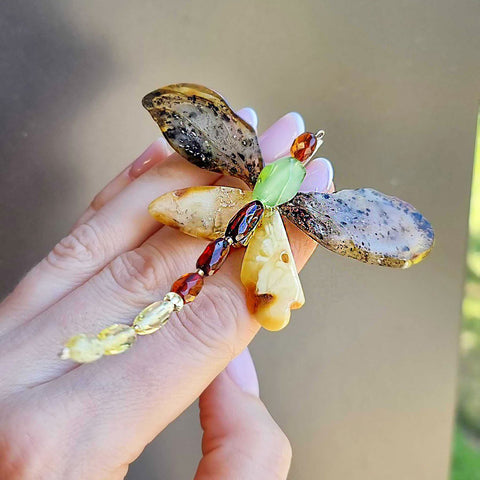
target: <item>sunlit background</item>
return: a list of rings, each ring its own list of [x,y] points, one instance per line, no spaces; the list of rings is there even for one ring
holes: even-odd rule
[[[454,440],[452,466],[452,480],[480,480],[480,114],[477,121],[477,132],[470,209],[465,296],[463,304],[463,318],[460,339],[459,381],[457,407],[457,422]]]

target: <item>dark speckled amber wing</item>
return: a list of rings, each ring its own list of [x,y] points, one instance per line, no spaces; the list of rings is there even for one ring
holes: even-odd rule
[[[406,268],[421,261],[431,250],[434,240],[434,234],[432,226],[413,206],[395,197],[389,196],[372,189],[365,188],[356,190],[344,190],[331,194],[309,193],[299,193],[289,202],[280,207],[281,213],[320,244],[328,249],[345,256],[351,257],[366,263],[397,268]]]
[[[253,128],[233,112],[223,98],[215,92],[203,86],[192,84],[175,84],[158,89],[145,96],[142,102],[162,131],[170,145],[181,155],[195,165],[208,170],[234,176],[244,180],[252,189],[263,166],[263,162],[256,134]]]

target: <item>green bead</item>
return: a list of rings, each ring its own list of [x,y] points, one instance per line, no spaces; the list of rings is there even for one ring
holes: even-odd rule
[[[284,157],[270,164],[263,168],[259,176],[253,191],[253,198],[260,201],[267,206],[274,207],[289,201],[297,194],[300,187],[306,174],[306,170],[303,164],[293,157]]]
[[[133,327],[123,324],[114,324],[101,331],[98,335],[98,339],[102,341],[104,348],[104,355],[113,355],[122,353],[132,346],[136,339],[136,333]]]

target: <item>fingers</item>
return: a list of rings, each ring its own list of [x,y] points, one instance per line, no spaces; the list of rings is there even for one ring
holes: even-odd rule
[[[157,334],[141,338],[130,352],[101,360],[93,364],[83,365],[60,377],[31,389],[36,398],[43,399],[37,407],[49,415],[62,416],[62,422],[67,424],[80,418],[92,418],[87,432],[81,432],[82,444],[90,449],[86,454],[98,454],[106,458],[110,452],[105,452],[105,444],[111,444],[113,449],[126,456],[124,434],[126,427],[138,452],[195,400],[206,387],[227,365],[231,358],[244,349],[258,330],[259,326],[246,309],[243,288],[239,279],[242,252],[236,251],[218,274],[211,277],[193,305],[188,305]],[[71,368],[70,364],[54,358],[55,350],[49,342],[60,343],[60,338],[81,330],[72,330],[67,323],[81,320],[91,326],[85,331],[95,331],[109,323],[126,317],[115,304],[121,300],[106,288],[97,284],[98,299],[112,302],[109,309],[99,306],[100,312],[104,312],[103,318],[92,318],[96,310],[80,307],[81,319],[71,317],[78,315],[69,304],[57,324],[51,324],[44,318],[41,327],[33,321],[22,329],[23,334],[2,345],[9,365],[15,364],[15,369],[7,369],[1,364],[2,386],[19,384],[24,388],[32,385],[29,381],[39,377],[36,368],[49,375],[58,374],[57,368]],[[168,248],[180,242],[175,231],[165,229],[157,234],[172,234],[172,239],[164,238],[164,244]],[[296,230],[291,237],[294,249],[298,235],[305,236]],[[178,259],[179,269],[183,268],[180,258],[189,255],[185,249]],[[124,302],[132,301],[132,297],[125,292]],[[35,361],[25,361],[32,352]],[[130,307],[131,316],[139,309]],[[187,239],[193,243],[198,244],[194,239]]]
[[[193,305],[188,305],[157,334],[141,338],[130,352],[76,368],[70,362],[61,362],[56,357],[59,347],[69,336],[83,331],[95,332],[112,323],[129,323],[142,306],[161,297],[180,274],[191,271],[204,243],[170,229],[161,229],[133,252],[124,253],[101,272],[40,315],[20,328],[0,338],[4,361],[0,360],[2,394],[7,395],[29,386],[40,403],[38,407],[48,415],[60,416],[65,424],[80,418],[92,418],[86,431],[81,432],[82,444],[93,454],[108,458],[112,450],[104,451],[107,444],[124,456],[131,455],[122,439],[127,427],[139,451],[187,407],[191,404],[237,353],[243,350],[260,328],[246,309],[244,291],[240,281],[241,251],[235,250],[220,272],[208,279],[204,288]],[[304,235],[293,227],[290,238],[297,264],[301,267],[312,250],[298,253],[298,244],[304,245]],[[287,132],[291,140],[301,132]],[[82,428],[77,425],[75,432]]]
[[[287,438],[272,418],[258,396],[258,383],[253,362],[247,348],[227,366],[225,371],[221,373],[203,393],[200,398],[200,419],[204,433],[202,443],[203,457],[198,467],[195,480],[227,479],[236,480],[246,479],[253,480],[286,479],[291,461],[291,448]]]
[[[51,307],[19,329],[12,331],[0,338],[0,347],[11,353],[8,357],[10,362],[16,362],[16,371],[5,372],[1,388],[8,389],[22,381],[24,385],[48,381],[73,367],[67,362],[60,362],[56,356],[59,348],[69,337],[81,332],[96,332],[113,323],[130,323],[139,310],[165,294],[178,276],[194,269],[196,259],[204,247],[204,243],[170,229],[161,229],[139,248],[122,254],[96,275]],[[233,348],[238,309],[249,319],[243,340],[251,338],[251,325],[258,329],[256,322],[252,321],[246,311],[243,287],[239,281],[240,261],[237,256],[236,264],[232,259],[228,262],[230,270],[237,264],[236,269],[227,274],[227,267],[208,281],[194,308],[188,307],[181,313],[189,318],[187,325],[197,324],[196,336],[202,337],[209,322],[198,324],[198,317],[202,312],[202,301],[214,329],[220,334],[214,339]],[[296,257],[297,262],[304,263],[313,250],[314,243],[297,230],[291,238],[293,250],[301,251],[301,255]],[[102,209],[109,208],[136,186],[135,182]],[[300,133],[294,125],[294,130],[283,130],[285,136],[291,140]],[[217,312],[225,310],[225,303],[231,307],[221,319]],[[168,159],[157,168],[165,169]],[[228,335],[223,331],[224,323],[228,328]],[[228,362],[231,352],[223,359]],[[219,365],[217,373],[225,366]],[[226,294],[221,290],[226,286]],[[123,209],[116,214],[121,216]],[[242,342],[241,349],[247,344]],[[139,181],[148,176],[148,172]]]
[[[138,158],[111,181],[96,195],[87,209],[75,224],[74,228],[88,221],[96,212],[125,188],[130,183],[154,166],[158,164],[170,155],[174,153],[174,151],[163,137],[160,137],[151,144]]]
[[[147,206],[153,199],[171,190],[198,185],[209,185],[221,176],[193,166],[175,153],[165,157],[171,151],[164,145],[165,141],[157,141],[150,149],[151,153],[145,155],[144,159],[153,158],[149,170],[134,180],[124,172],[98,196],[94,206],[84,215],[87,220],[78,226],[66,237],[57,244],[50,254],[29,272],[0,307],[0,316],[5,319],[0,324],[0,333],[4,333],[39,313],[85,282],[121,253],[136,248],[150,235],[162,226],[148,215]],[[238,112],[256,126],[257,120],[255,112],[249,107]],[[134,165],[137,175],[141,168]],[[281,124],[271,129],[282,128]],[[260,137],[260,144],[265,143]]]

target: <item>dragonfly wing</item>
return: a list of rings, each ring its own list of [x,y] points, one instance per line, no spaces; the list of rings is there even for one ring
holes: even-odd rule
[[[332,194],[312,193],[299,193],[289,202],[280,207],[281,213],[320,244],[338,254],[354,258],[366,263],[398,268],[406,268],[421,261],[432,249],[434,241],[434,231],[429,222],[411,205],[404,201],[368,188],[354,190],[342,190]]]
[[[202,186],[182,189],[167,193],[159,197],[149,205],[149,213],[158,221],[171,227],[176,228],[189,235],[213,240],[222,236],[231,218],[247,203],[252,200],[252,192],[235,188],[219,186]]]
[[[248,245],[243,261],[241,273],[241,280],[246,289],[247,303],[249,310],[263,327],[269,330],[280,330],[288,324],[290,317],[290,310],[300,308],[305,302],[304,296],[287,235],[280,213],[276,209],[265,213],[261,226],[257,227]]]
[[[200,85],[192,84],[176,84],[161,88],[150,93],[143,98],[142,102],[162,131],[169,144],[182,156],[192,163],[202,168],[240,178],[253,188],[263,165],[262,156],[255,131],[250,125],[234,113],[223,98],[214,91]]]

